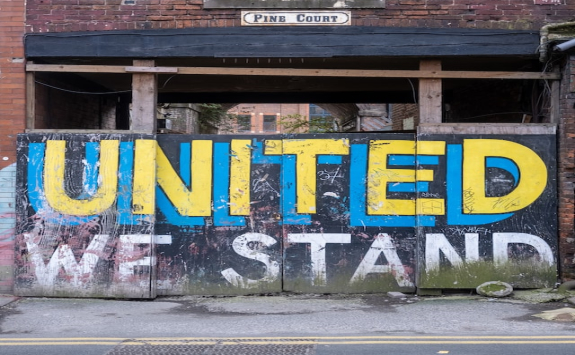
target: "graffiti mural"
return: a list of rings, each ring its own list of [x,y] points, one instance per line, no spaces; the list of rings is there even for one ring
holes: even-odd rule
[[[16,265],[15,293],[25,295],[125,297],[155,297],[155,283],[151,280],[155,272],[154,223],[155,156],[156,142],[151,137],[131,135],[29,135],[20,135],[18,143]]]
[[[386,172],[388,165],[397,163],[388,159],[387,146],[397,144],[409,147],[406,159],[414,159],[414,138],[412,134],[330,136],[330,140],[321,135],[283,140],[284,171],[284,240],[284,288],[291,291],[340,292],[347,290],[362,292],[390,290],[413,291],[415,287],[414,272],[416,261],[415,211],[398,204],[392,206],[380,198],[387,195],[386,189],[391,176]],[[415,194],[401,188],[393,187],[389,196],[410,201],[415,200]]]
[[[280,156],[265,156],[264,140],[242,136],[183,136],[158,136],[156,204],[157,211],[156,233],[170,235],[172,243],[158,246],[159,269],[158,276],[158,293],[163,294],[226,294],[281,291],[282,241],[282,232],[280,198]],[[282,140],[268,137],[268,143]]]
[[[7,166],[0,166],[0,288],[1,292],[11,292],[11,286],[13,282],[13,260],[15,217],[15,197],[16,175],[16,164],[14,163]]]
[[[517,288],[550,287],[556,282],[557,225],[556,204],[556,144],[554,135],[492,135],[485,137],[466,135],[427,135],[418,136],[418,157],[426,157],[417,161],[418,173],[423,169],[434,168],[434,174],[440,177],[431,182],[425,191],[419,190],[418,201],[422,198],[440,198],[437,202],[446,207],[445,213],[437,216],[434,223],[426,225],[422,223],[418,226],[419,270],[418,286],[422,288],[474,288],[485,281],[500,280],[508,282]],[[442,142],[432,151],[428,148],[435,142]]]
[[[150,298],[157,295],[266,293],[286,290],[298,292],[354,292],[413,291],[417,288],[468,288],[495,277],[525,287],[538,287],[555,282],[556,243],[554,135],[484,137],[441,135],[416,138],[413,134],[372,134],[272,136],[26,134],[19,136],[17,180],[16,293],[20,295],[55,295]]]

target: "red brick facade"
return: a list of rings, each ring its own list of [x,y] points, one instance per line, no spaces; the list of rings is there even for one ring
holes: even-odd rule
[[[309,117],[309,105],[305,104],[240,104],[232,108],[227,112],[237,115],[251,115],[251,126],[249,131],[252,133],[283,133],[282,118],[291,115],[299,115],[303,117]],[[272,131],[266,131],[266,127],[264,127],[264,116],[276,116],[276,124],[269,127],[276,128]]]
[[[202,10],[202,0],[135,0],[135,5],[122,5],[122,0],[30,0],[27,6],[27,32],[91,31],[100,30],[154,29],[201,27],[223,27],[240,26],[240,10],[216,9]],[[506,1],[488,0],[484,1],[470,0],[387,0],[385,9],[370,10],[354,9],[352,13],[352,26],[424,27],[445,27],[511,29],[538,29],[548,23],[570,21],[575,10],[575,3],[565,0],[561,0],[561,4],[547,4],[535,5],[533,1]]]
[[[16,163],[16,140],[17,134],[23,132],[25,128],[25,82],[23,42],[25,9],[23,1],[0,0],[0,155],[0,293],[11,293],[13,284],[14,246],[14,227],[15,215],[14,211]]]
[[[570,84],[573,79],[573,69],[575,66],[575,57],[571,56],[565,64],[564,78],[570,78],[570,80],[563,80],[561,88],[560,122],[558,128],[559,153],[558,154],[558,188],[559,196],[558,205],[559,209],[558,213],[559,217],[559,264],[562,268],[560,272],[563,278],[575,279],[575,232],[574,232],[575,196],[575,92],[571,92]]]
[[[23,42],[24,26],[24,14],[25,10],[23,1],[0,0],[0,7],[0,61],[0,169],[15,163],[16,135],[25,129],[25,83]]]
[[[417,104],[393,104],[391,110],[392,126],[393,130],[414,129],[409,127],[410,123],[405,121],[405,125],[403,120],[410,119],[416,126],[419,115],[419,109]]]

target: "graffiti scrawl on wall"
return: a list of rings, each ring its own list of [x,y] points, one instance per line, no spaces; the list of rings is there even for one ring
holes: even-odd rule
[[[72,295],[128,297],[153,297],[157,294],[231,294],[280,291],[359,292],[399,290],[412,291],[416,288],[470,288],[495,276],[523,287],[538,287],[554,283],[556,269],[555,160],[554,135],[500,136],[429,135],[417,139],[413,134],[386,134],[271,136],[242,136],[23,134],[19,140],[17,207],[16,292],[22,295]]]
[[[15,206],[16,164],[13,163],[6,166],[0,165],[0,287],[13,284],[13,261],[15,214]]]

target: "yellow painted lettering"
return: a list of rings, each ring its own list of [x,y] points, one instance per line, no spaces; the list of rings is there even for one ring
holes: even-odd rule
[[[154,214],[155,204],[155,190],[156,178],[155,169],[151,168],[150,161],[156,161],[156,141],[152,140],[135,140],[135,151],[133,181],[133,214]]]
[[[296,155],[296,180],[297,212],[304,214],[312,214],[316,213],[317,158],[318,155],[349,155],[349,139],[287,139],[283,141],[283,154],[291,154]]]
[[[445,155],[445,141],[417,141],[417,155]]]
[[[420,198],[416,199],[416,211],[418,215],[445,215],[444,199]]]
[[[96,215],[102,213],[111,207],[116,198],[118,170],[119,146],[119,141],[115,140],[104,140],[100,142],[99,177],[99,185],[97,191],[91,198],[84,200],[73,199],[68,195],[64,186],[65,178],[65,158],[66,142],[61,140],[48,140],[46,143],[46,151],[44,171],[44,188],[47,201],[54,210],[63,214],[77,216],[85,216]]]
[[[283,155],[282,142],[281,140],[266,140],[264,144],[265,148],[265,154],[268,155]]]
[[[465,199],[464,209],[467,213],[480,214],[489,214],[513,212],[523,209],[535,201],[543,192],[547,183],[547,169],[545,164],[534,151],[518,143],[503,140],[491,139],[465,139],[463,145],[464,154],[463,159],[463,184]],[[514,189],[506,196],[486,197],[486,187],[485,178],[487,157],[499,157],[511,160],[518,168],[520,177]]]
[[[194,140],[191,144],[192,149],[191,158],[191,173],[192,175],[190,191],[175,171],[161,148],[157,146],[156,160],[157,168],[156,172],[158,184],[162,189],[181,215],[186,216],[211,216],[212,158],[212,151],[213,149],[211,140]]]
[[[418,197],[416,201],[416,213],[419,215],[445,215],[445,204],[444,199]],[[445,141],[418,141],[416,145],[417,149],[417,156],[428,155],[445,155]],[[434,181],[434,171],[426,169],[418,169],[416,172],[416,181]]]
[[[251,140],[232,140],[231,145],[232,154],[230,168],[230,215],[249,215],[250,211],[250,179],[251,157]]]
[[[415,169],[392,169],[388,168],[388,159],[389,155],[415,155],[415,141],[391,140],[372,140],[369,146],[369,155],[367,179],[367,211],[368,215],[415,215],[415,200],[387,199],[387,186],[389,182],[415,182]]]

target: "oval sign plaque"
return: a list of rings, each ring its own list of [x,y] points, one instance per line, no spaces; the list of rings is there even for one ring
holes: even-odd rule
[[[287,25],[291,26],[298,25],[311,25],[315,26],[322,25],[351,25],[351,11],[242,11],[242,26],[278,26]]]

